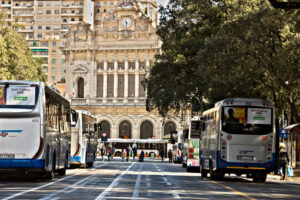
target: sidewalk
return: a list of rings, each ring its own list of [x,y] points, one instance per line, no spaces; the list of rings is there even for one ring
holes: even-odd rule
[[[267,178],[267,182],[268,180],[271,181],[283,181],[279,179],[282,177],[280,175],[276,175],[268,174]],[[285,181],[295,182],[293,181],[295,181],[300,183],[300,177],[287,177],[287,175]]]

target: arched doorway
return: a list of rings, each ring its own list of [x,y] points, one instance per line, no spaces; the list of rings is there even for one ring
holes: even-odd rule
[[[164,135],[172,134],[171,133],[171,131],[175,131],[176,129],[176,124],[174,122],[171,121],[167,122],[164,126]]]
[[[102,135],[102,133],[106,133],[107,138],[110,138],[110,124],[109,122],[104,120],[105,121],[101,121],[100,124],[100,126],[101,128],[99,137],[103,136]]]
[[[129,121],[125,120],[126,121],[122,121],[119,126],[119,137],[125,139],[130,139],[131,137],[131,125]]]
[[[152,138],[153,134],[153,126],[151,122],[149,121],[145,121],[141,124],[140,129],[140,137],[141,139],[145,139]]]
[[[83,78],[79,78],[77,84],[78,88],[78,92],[77,97],[80,98],[84,98],[84,79]]]

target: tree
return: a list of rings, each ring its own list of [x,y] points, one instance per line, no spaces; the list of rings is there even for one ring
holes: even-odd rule
[[[16,26],[14,25],[10,25],[5,22],[6,16],[5,12],[0,12],[0,80],[17,80],[44,81],[45,77],[42,70],[41,64],[39,60],[35,60],[32,56],[31,50],[29,49],[27,44],[24,38],[19,34],[12,29]]]
[[[188,1],[182,0],[170,0],[169,5],[165,8],[160,8],[161,17],[160,20],[160,25],[157,32],[163,42],[162,48],[163,54],[156,57],[157,61],[150,71],[149,76],[145,82],[147,89],[147,100],[146,102],[147,110],[151,110],[157,108],[161,115],[166,115],[169,110],[173,110],[178,111],[184,108],[191,108],[193,104],[202,105],[203,99],[203,92],[206,89],[203,81],[202,73],[198,73],[198,66],[196,58],[197,53],[203,45],[206,38],[215,33],[219,26],[225,18],[224,11],[224,5],[220,4],[215,4],[219,1],[201,0],[203,1],[193,0]]]
[[[298,105],[300,92],[298,87],[300,79],[299,68],[300,64],[299,49],[299,24],[296,19],[299,19],[299,11],[291,10],[274,9],[268,1],[261,0],[243,1],[231,0],[209,1],[194,1],[172,0],[169,7],[160,10],[162,15],[158,33],[163,40],[162,55],[157,57],[158,61],[151,70],[149,77],[146,81],[148,92],[147,103],[148,109],[158,108],[162,113],[166,113],[171,109],[181,109],[195,104],[199,106],[203,104],[202,100],[206,99],[206,106],[212,106],[215,102],[225,98],[244,97],[263,98],[273,100],[277,109],[278,114],[283,110],[290,111],[291,123],[300,122]]]
[[[296,23],[295,19],[298,12],[294,11],[277,10],[271,7],[268,2],[259,0],[246,3],[241,1],[237,2],[231,4],[231,11],[230,15],[217,34],[209,38],[205,44],[205,48],[198,52],[198,58],[200,70],[204,72],[206,77],[210,77],[214,76],[215,78],[207,84],[210,89],[206,95],[212,102],[223,98],[240,96],[245,97],[267,98],[273,100],[278,111],[289,108],[291,114],[290,118],[292,123],[299,122],[300,120],[296,103],[299,99],[300,91],[298,87],[300,79],[299,68],[300,64],[299,49],[299,33],[295,32]]]

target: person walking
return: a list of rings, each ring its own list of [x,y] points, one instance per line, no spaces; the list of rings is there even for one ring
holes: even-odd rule
[[[282,180],[284,180],[286,175],[286,167],[289,162],[288,153],[287,155],[286,145],[284,143],[280,143],[279,150],[279,163],[280,167],[282,170],[282,175],[281,173]]]
[[[122,149],[121,158],[122,158],[122,162],[124,162],[125,156],[125,151],[126,150]]]
[[[108,161],[110,161],[111,155],[111,148],[108,148],[107,153]]]
[[[130,151],[128,146],[126,149],[126,153],[127,155],[126,161],[129,162]]]
[[[102,161],[104,161],[104,147],[102,146],[100,151],[101,153]]]
[[[160,153],[160,155],[163,163],[164,156],[164,152],[163,149]]]
[[[133,160],[135,160],[135,158],[137,155],[137,150],[135,146],[133,149]]]
[[[170,148],[168,152],[169,163],[172,163],[172,152]]]
[[[139,161],[142,162],[144,162],[144,151],[142,150],[141,152]]]
[[[111,152],[111,159],[112,161],[114,156],[115,150],[114,145],[113,147],[112,145]]]

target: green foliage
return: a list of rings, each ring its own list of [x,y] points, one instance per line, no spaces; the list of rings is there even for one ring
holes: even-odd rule
[[[163,41],[163,54],[157,57],[158,61],[152,69],[146,83],[148,91],[147,104],[149,110],[156,107],[164,114],[171,109],[191,108],[193,104],[202,105],[202,100],[206,99],[206,106],[212,106],[215,102],[225,98],[240,97],[266,98],[273,100],[279,112],[283,109],[289,110],[291,114],[290,118],[292,123],[300,121],[298,114],[299,106],[296,104],[300,96],[299,82],[300,78],[300,51],[299,45],[300,41],[299,26],[299,12],[295,10],[274,9],[268,2],[263,0],[241,1],[236,0],[208,1],[194,1],[172,0],[170,6],[165,9],[161,9],[162,17],[158,33]]]
[[[0,12],[0,80],[25,80],[38,81],[36,80],[44,81],[45,79],[40,62],[33,59],[31,52],[24,38],[19,34],[13,30],[13,26],[11,26],[5,22],[6,16],[4,12]]]

